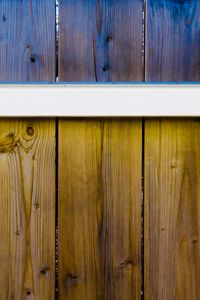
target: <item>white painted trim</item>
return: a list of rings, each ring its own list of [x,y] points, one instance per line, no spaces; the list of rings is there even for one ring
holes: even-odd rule
[[[58,85],[54,84],[24,85],[12,85],[6,84],[0,86],[0,116],[64,116],[69,117],[94,116],[187,116],[200,116],[200,84],[173,85],[167,84],[162,85],[156,84],[151,85],[135,84],[129,84],[125,85],[117,84],[100,85],[78,84],[62,84]]]

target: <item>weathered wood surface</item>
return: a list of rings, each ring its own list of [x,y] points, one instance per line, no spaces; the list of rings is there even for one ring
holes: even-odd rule
[[[63,120],[59,123],[59,245],[59,276],[60,298],[64,300],[66,293],[69,298],[96,299],[103,297],[107,299],[130,299],[131,296],[138,300],[140,293],[140,265],[139,261],[140,253],[140,199],[136,191],[135,200],[129,195],[125,194],[123,199],[126,210],[119,210],[122,204],[122,194],[118,189],[120,185],[123,192],[126,185],[122,174],[124,167],[120,164],[123,160],[127,168],[124,176],[130,176],[127,185],[133,180],[133,172],[139,172],[135,166],[133,170],[129,169],[126,162],[133,163],[132,156],[128,157],[124,156],[117,151],[121,141],[129,152],[128,138],[126,134],[126,126],[131,128],[135,126],[141,131],[141,121],[137,121],[134,125],[116,121],[112,123],[105,123],[104,134],[102,130],[101,123],[97,121],[91,122],[84,120],[79,122]],[[77,1],[61,1],[60,6],[59,78],[60,81],[127,81],[143,79],[142,51],[142,1]],[[137,216],[134,222],[126,209],[133,201],[137,202],[133,210]],[[106,155],[101,148],[104,143],[109,144],[112,150],[112,156]],[[130,146],[133,152],[139,150],[136,145],[141,142],[139,135],[135,142],[135,146]],[[119,178],[112,168],[111,163],[118,169]],[[118,246],[122,241],[126,241],[126,245]],[[122,139],[117,140],[117,134],[122,135]],[[72,235],[73,224],[77,224]],[[111,134],[109,138],[105,136],[106,132]],[[130,232],[136,232],[135,236],[130,235]],[[137,164],[141,164],[140,156]],[[135,176],[139,181],[139,173]],[[141,188],[140,182],[136,190]],[[122,234],[122,227],[124,231],[124,238]],[[100,139],[108,139],[104,142]],[[110,172],[103,175],[102,172]],[[69,246],[69,252],[65,251]],[[84,223],[80,218],[84,218]],[[126,247],[130,247],[129,251]]]
[[[116,0],[100,1],[83,1],[64,0],[60,2],[60,13],[59,66],[59,81],[143,81],[142,45],[142,1],[138,0],[126,0],[120,1]]]
[[[1,236],[0,251],[0,299],[20,299],[40,299],[45,300],[54,299],[55,257],[55,156],[55,120],[9,120],[1,119],[0,124],[0,231]],[[12,1],[1,0],[0,5],[1,16],[0,37],[0,81],[18,82],[39,81],[55,81],[55,4],[54,0]]]
[[[199,187],[200,165],[199,149],[200,143],[199,135],[200,129],[198,120],[145,119],[145,142],[144,147],[145,155],[144,159],[145,171],[144,181],[145,185],[144,210],[145,219],[144,234],[144,248],[145,252],[144,259],[144,298],[153,300],[184,299],[199,299],[200,276],[199,267],[199,230],[200,226],[199,219]],[[200,44],[200,1],[159,1],[147,0],[146,5],[146,44],[145,75],[147,81],[200,81],[200,54],[199,50]]]
[[[58,215],[59,223],[59,299],[134,299],[140,299],[141,265],[140,266],[141,202],[141,120],[133,121],[93,121],[83,120],[79,121],[62,119],[59,123],[59,211]],[[138,0],[114,1],[64,1],[60,1],[59,64],[59,81],[132,81],[137,80],[142,82],[144,71],[142,57],[142,2]]]
[[[14,299],[18,300],[25,299],[54,299],[54,284],[55,270],[54,266],[55,208],[55,139],[54,122],[50,121],[37,121],[32,119],[20,121],[16,120],[1,120],[0,123],[0,225],[0,234],[1,238],[0,249],[0,264],[1,268],[0,277],[0,299]]]
[[[145,61],[146,77],[146,81],[200,81],[200,37],[199,33],[200,29],[200,1],[194,0],[148,0],[146,3],[146,41],[145,48],[146,57]]]
[[[178,299],[199,299],[200,287],[200,254],[199,243],[200,237],[199,233],[200,223],[200,201],[199,197],[200,183],[200,157],[199,153],[200,145],[200,125],[199,120],[188,120],[157,119],[153,120],[146,120],[145,133],[145,204],[144,208],[145,214],[145,267],[144,271],[145,277],[145,299],[159,300]]]
[[[59,130],[59,295],[59,299],[114,299],[118,300],[140,299],[141,269],[141,182],[142,143],[141,120],[118,121],[79,120],[61,120]]]
[[[55,57],[55,0],[28,0],[24,1],[14,0],[0,0],[0,10],[1,14],[0,19],[0,81],[24,81],[55,81],[55,70],[56,66]]]

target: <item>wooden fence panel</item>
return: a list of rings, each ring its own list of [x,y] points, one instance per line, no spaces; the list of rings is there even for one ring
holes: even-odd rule
[[[21,82],[32,81],[55,81],[55,70],[56,66],[55,61],[55,0],[29,0],[25,1],[15,0],[0,0],[0,7],[1,15],[0,38],[0,81],[17,81]]]
[[[77,1],[69,0],[64,0],[60,2],[60,15],[59,62],[59,80],[62,81],[126,81],[143,81],[143,75],[142,44],[143,41],[142,16],[142,1],[138,0],[126,0],[120,1],[116,0],[100,1],[87,1],[81,0]]]
[[[199,154],[200,144],[200,125],[199,120],[183,120],[157,119],[155,120],[147,120],[145,130],[145,299],[199,299],[200,287],[200,259],[199,250],[200,206],[199,202],[200,178],[200,158]]]
[[[146,72],[146,81],[200,81],[200,53],[199,49],[200,41],[200,37],[199,33],[200,29],[200,1],[194,0],[189,1],[175,0],[170,1],[164,0],[146,0],[146,39],[145,48],[146,58],[145,60],[146,64],[145,68]]]
[[[1,237],[0,250],[0,263],[1,267],[0,280],[0,299],[54,299],[54,258],[55,212],[54,208],[55,204],[55,135],[54,121],[36,121],[32,119],[24,121],[12,120],[0,120],[0,191],[0,233]]]
[[[89,121],[85,119],[79,121],[62,119],[59,123],[59,207],[58,211],[59,229],[59,299],[80,299],[140,299],[141,273],[140,254],[141,246],[140,238],[141,230],[141,125],[141,120],[123,121]],[[65,1],[60,1],[59,66],[59,81],[68,81],[101,82],[108,81],[142,81],[144,72],[142,54],[142,1],[138,0],[114,1]]]
[[[117,299],[121,300],[140,299],[141,248],[141,180],[142,136],[140,120],[125,121],[69,120],[61,120],[59,131],[59,291],[60,299]]]
[[[144,225],[144,248],[145,252],[144,259],[144,291],[145,299],[159,300],[178,299],[198,299],[200,282],[199,263],[199,233],[200,228],[199,219],[199,186],[200,164],[198,150],[200,141],[199,136],[199,124],[197,120],[163,119],[145,119],[145,142],[144,147],[145,155],[144,159],[145,169]],[[200,5],[199,1],[171,1],[147,0],[146,5],[146,59],[145,72],[147,81],[200,81],[200,76],[200,40],[199,33]]]
[[[43,120],[27,119],[15,120],[1,119],[0,124],[0,218],[0,232],[1,236],[0,251],[0,264],[1,268],[0,281],[0,299],[45,299],[54,299],[55,289],[55,202],[55,124],[54,120]],[[54,0],[14,1],[1,0],[0,5],[1,16],[0,37],[0,81],[18,82],[39,81],[55,81],[55,4]]]

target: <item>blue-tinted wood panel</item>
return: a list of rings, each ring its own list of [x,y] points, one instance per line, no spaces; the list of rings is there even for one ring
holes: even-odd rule
[[[55,55],[55,0],[29,0],[25,1],[15,0],[1,0],[0,3],[0,81],[24,81],[55,81],[55,70],[56,66]]]
[[[138,0],[131,0],[87,1],[81,0],[77,1],[71,0],[64,0],[60,2],[60,30],[59,53],[59,81],[143,81],[142,43],[142,1]]]
[[[146,81],[200,81],[200,1],[196,0],[147,0],[146,5]]]

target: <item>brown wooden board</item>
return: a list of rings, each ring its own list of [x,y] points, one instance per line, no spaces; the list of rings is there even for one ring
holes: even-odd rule
[[[144,206],[144,235],[145,239],[144,246],[145,253],[144,258],[144,291],[145,299],[161,299],[165,300],[172,299],[198,299],[200,282],[199,263],[199,217],[198,198],[200,168],[199,153],[199,121],[194,119],[157,119],[145,119],[145,127],[144,160],[145,170],[144,183],[145,187]],[[145,81],[181,81],[188,81],[192,82],[200,80],[200,50],[199,24],[200,16],[200,1],[170,1],[148,0],[146,4],[145,73]]]
[[[140,299],[141,275],[141,190],[142,136],[140,120],[115,121],[81,120],[60,120],[59,135],[59,267],[59,299],[117,299],[121,300]]]
[[[54,299],[54,281],[55,275],[54,259],[55,251],[54,252],[55,221],[55,129],[53,121],[20,120],[2,120],[0,122],[0,234],[1,238],[0,249],[0,264],[1,268],[0,277],[0,299]]]
[[[1,269],[0,282],[0,299],[40,299],[45,300],[54,299],[55,289],[55,187],[55,120],[15,119],[0,119],[0,126],[0,233],[1,237],[0,250],[0,265]],[[2,0],[0,4],[1,17],[0,24],[0,81],[14,82],[43,81],[55,81],[55,0],[12,1]]]
[[[199,181],[200,177],[200,157],[199,153],[200,145],[200,125],[199,120],[191,119],[178,120],[168,119],[157,119],[151,120],[146,120],[145,133],[145,216],[145,242],[144,246],[145,252],[145,267],[144,271],[145,277],[145,299],[161,299],[165,300],[172,299],[198,299],[200,290],[200,261],[199,240],[200,216],[199,193],[200,185]]]
[[[62,119],[59,123],[59,207],[58,211],[59,229],[59,299],[80,299],[140,299],[141,276],[140,252],[141,246],[141,152],[141,120],[114,120],[89,120],[83,119],[78,121]],[[90,82],[133,81],[142,81],[144,73],[142,51],[142,1],[137,0],[115,1],[64,1],[60,1],[59,62],[59,81]]]

